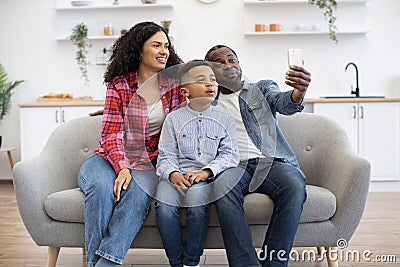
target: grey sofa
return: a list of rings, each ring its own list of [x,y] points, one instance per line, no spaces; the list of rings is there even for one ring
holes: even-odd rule
[[[300,165],[306,176],[308,198],[305,204],[294,243],[294,247],[316,247],[330,249],[337,246],[338,239],[349,240],[355,231],[363,213],[369,188],[370,166],[368,161],[356,155],[351,149],[344,131],[332,120],[316,114],[304,113],[288,117],[279,116],[280,126],[297,155]],[[19,211],[26,228],[38,246],[49,246],[48,266],[55,266],[59,252],[61,247],[84,247],[84,195],[77,187],[77,174],[81,165],[97,146],[101,127],[101,117],[91,117],[87,116],[68,122],[54,130],[43,150],[37,157],[17,163],[14,168],[14,185]],[[253,237],[254,247],[261,247],[274,204],[266,195],[252,194],[245,198],[245,210]],[[163,248],[162,243],[156,228],[154,207],[149,215],[137,237],[132,244],[131,248]],[[205,248],[224,248],[215,207],[211,206],[210,221]],[[338,262],[328,260],[330,266],[337,266]]]

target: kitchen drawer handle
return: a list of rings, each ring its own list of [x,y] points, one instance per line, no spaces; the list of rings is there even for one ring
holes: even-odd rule
[[[356,114],[357,116],[356,111],[357,111],[356,106],[353,106],[353,119],[356,119]]]
[[[363,119],[364,117],[364,111],[363,106],[360,106],[360,119]]]
[[[63,110],[61,114],[62,114],[61,117],[62,124],[63,123],[65,123],[65,110]]]
[[[55,122],[58,123],[59,123],[58,116],[58,111],[56,111],[55,114]]]

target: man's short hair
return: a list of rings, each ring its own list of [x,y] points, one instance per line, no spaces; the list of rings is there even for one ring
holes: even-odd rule
[[[238,57],[235,51],[229,47],[228,46],[219,44],[220,45],[216,45],[209,49],[205,56],[205,60],[210,61],[211,61],[210,56],[211,53],[216,50],[222,48],[226,48],[232,51],[232,52],[236,57],[237,59]]]

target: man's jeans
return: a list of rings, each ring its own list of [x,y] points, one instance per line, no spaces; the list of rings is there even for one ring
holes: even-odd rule
[[[288,265],[288,261],[280,261],[277,256],[280,249],[285,252],[284,256],[278,254],[282,258],[284,257],[289,258],[290,253],[305,199],[306,199],[305,182],[303,175],[296,167],[282,161],[274,161],[268,174],[264,181],[254,192],[268,195],[274,203],[274,209],[262,248],[261,259],[265,258],[265,260],[259,260],[253,247],[251,235],[246,219],[243,207],[244,198],[249,192],[249,185],[256,167],[258,163],[258,159],[252,159],[248,161],[246,169],[240,180],[230,192],[220,199],[215,202],[221,227],[228,259],[230,267],[259,266],[263,266],[280,267]],[[218,179],[230,179],[222,174]],[[263,250],[267,247],[267,251]]]
[[[194,266],[200,263],[200,257],[203,253],[204,243],[208,225],[209,217],[209,209],[208,204],[205,204],[207,196],[201,188],[207,182],[202,182],[195,184],[187,190],[183,197],[172,184],[165,180],[161,180],[157,188],[156,214],[157,225],[169,262],[172,267],[182,267],[183,265]],[[185,206],[182,210],[186,210],[186,223],[185,242],[183,242],[179,212],[181,206]]]
[[[127,189],[121,192],[121,200],[117,203],[114,202],[113,188],[116,175],[114,170],[107,160],[94,153],[82,166],[78,176],[78,182],[80,189],[85,193],[85,233],[86,249],[87,253],[86,258],[88,266],[93,266],[98,261],[100,256],[118,264],[122,264],[124,258],[133,240],[140,229],[150,209],[151,197],[145,192],[154,192],[158,181],[157,177],[154,170],[144,171],[131,171],[132,179]]]

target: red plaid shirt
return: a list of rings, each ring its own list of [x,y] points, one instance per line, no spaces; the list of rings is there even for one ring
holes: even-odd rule
[[[100,146],[94,151],[96,153],[109,161],[118,175],[120,169],[127,168],[141,170],[148,170],[153,168],[152,161],[156,159],[158,154],[158,145],[160,134],[149,136],[148,115],[147,103],[144,98],[137,94],[138,86],[138,81],[137,72],[128,73],[130,74],[118,76],[108,83],[102,123],[102,128]],[[180,92],[180,88],[178,80],[159,76],[159,81],[161,93],[161,99],[164,110],[166,114],[179,107],[179,105],[185,102],[185,98]]]

